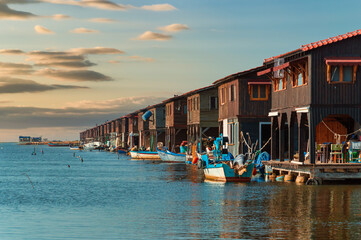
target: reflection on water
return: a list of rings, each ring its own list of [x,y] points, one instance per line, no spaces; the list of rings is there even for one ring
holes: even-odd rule
[[[84,159],[84,164],[74,157],[69,149],[58,149],[44,148],[45,155],[30,156],[32,148],[10,144],[1,144],[0,159],[0,239],[153,239],[346,239],[361,239],[361,185],[331,185],[313,186],[297,185],[293,183],[267,183],[263,182],[235,183],[204,182],[201,169],[179,163],[167,163],[151,161],[130,161],[128,157],[122,155],[118,161],[116,154],[100,152],[78,152]],[[24,173],[28,174],[34,185],[33,189]]]

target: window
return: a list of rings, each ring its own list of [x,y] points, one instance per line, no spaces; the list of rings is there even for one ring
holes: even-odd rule
[[[355,82],[356,78],[357,69],[357,65],[353,66],[352,66],[334,65],[336,66],[327,65],[327,81],[330,83],[350,83]]]
[[[183,114],[187,114],[187,105],[184,104],[183,107]]]
[[[223,105],[225,102],[225,96],[226,88],[224,87],[220,89],[222,90],[220,91],[221,95],[221,104]]]
[[[234,94],[235,88],[233,84],[232,84],[229,89],[230,91],[230,96],[229,94],[230,98],[230,99],[228,100],[233,101],[235,100],[235,92]]]
[[[210,97],[210,110],[218,109],[218,98],[216,97]]]
[[[288,74],[292,76],[292,86],[295,87],[299,86],[306,85],[308,81],[308,74],[307,65],[308,65],[306,61],[304,61],[300,63],[294,63],[290,69],[288,69]]]
[[[192,99],[193,105],[192,106],[192,110],[196,110],[196,98],[194,98]]]
[[[278,78],[274,79],[273,83],[274,87],[274,91],[278,91],[286,89],[287,78],[287,74],[284,74],[286,75],[282,78]]]

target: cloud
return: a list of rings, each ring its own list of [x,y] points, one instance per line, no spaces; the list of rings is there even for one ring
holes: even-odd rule
[[[70,19],[71,17],[67,15],[61,14],[56,14],[51,17],[55,20],[59,20]]]
[[[117,21],[112,19],[106,18],[93,18],[88,20],[91,22],[102,23],[113,23]]]
[[[92,127],[96,124],[102,123],[109,119],[109,120],[118,118],[121,116],[145,107],[151,105],[158,103],[166,99],[162,97],[145,96],[147,97],[125,97],[100,101],[87,101],[73,102],[66,105],[62,108],[43,108],[20,106],[0,106],[0,129],[22,129],[36,127],[41,127],[45,128],[50,127],[56,128],[63,127],[78,127],[87,128]]]
[[[7,55],[21,55],[26,53],[21,50],[17,49],[1,49],[0,52],[0,54]]]
[[[84,68],[89,67],[97,65],[87,60],[83,60],[85,61],[71,61],[57,62],[59,61],[51,62],[46,62],[35,64],[37,66],[56,67],[65,68]]]
[[[83,7],[89,7],[101,9],[110,10],[125,10],[131,7],[132,6],[128,6],[120,4],[119,4],[106,0],[58,0],[42,0],[42,2],[52,3],[53,4],[72,5]]]
[[[168,25],[163,27],[159,27],[158,29],[165,32],[178,32],[183,30],[187,30],[190,28],[185,24],[170,24],[172,25]]]
[[[91,29],[83,28],[77,28],[70,31],[72,33],[80,34],[95,33],[100,33],[98,32],[100,31]]]
[[[99,47],[96,47],[92,48],[78,48],[70,49],[69,52],[82,55],[93,54],[123,54],[126,52],[113,48]]]
[[[137,40],[151,40],[164,41],[169,40],[173,37],[172,36],[164,34],[152,32],[153,31],[147,31],[145,32],[136,38],[134,39]]]
[[[6,5],[9,3],[14,4],[22,4],[34,2],[36,1],[18,1],[16,0],[12,1],[8,1],[4,0],[0,2],[0,19],[15,20],[23,20],[31,18],[37,17],[37,16],[29,12],[18,11],[10,8]]]
[[[87,81],[92,82],[97,82],[110,81],[114,80],[110,77],[102,74],[101,73],[89,70],[59,70],[47,68],[46,69],[42,69],[37,72],[37,74],[43,76],[52,78],[57,79],[63,81],[68,81],[83,82]]]
[[[88,87],[77,86],[69,85],[50,85],[40,84],[34,81],[14,78],[8,77],[0,77],[0,94],[11,93],[28,93],[41,92],[53,90],[72,89],[87,89]]]
[[[0,54],[8,55],[15,54],[26,56],[26,62],[34,62],[31,64],[9,63],[0,62],[0,71],[2,72],[2,76],[11,76],[31,74],[33,73],[39,76],[47,77],[63,81],[88,81],[92,82],[113,81],[111,77],[95,71],[88,70],[87,68],[97,65],[87,59],[87,55],[99,55],[110,54],[115,55],[124,54],[124,51],[115,48],[99,47],[92,48],[76,48],[65,51],[37,51],[25,52],[15,49],[0,49]],[[38,67],[35,70],[34,67]]]
[[[40,34],[54,34],[54,32],[42,26],[38,25],[37,24],[34,28],[35,31]]]
[[[34,72],[32,65],[15,63],[8,63],[0,62],[0,71],[2,74],[2,76],[7,75],[25,75],[30,74]]]
[[[169,4],[156,4],[152,5],[145,5],[140,8],[144,10],[157,11],[172,11],[178,9],[173,6]]]

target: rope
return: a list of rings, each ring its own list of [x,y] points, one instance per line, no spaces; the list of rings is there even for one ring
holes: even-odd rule
[[[361,128],[355,131],[348,134],[339,134],[335,132],[331,129],[329,127],[324,121],[323,119],[322,122],[330,132],[334,134],[335,138],[336,139],[340,139],[342,137],[347,137],[356,133],[360,131],[361,131]]]
[[[249,150],[252,150],[252,147],[249,146],[244,136],[242,130],[241,132],[241,136],[243,139],[245,144]]]
[[[262,148],[258,151],[263,152],[261,151],[265,148],[272,138],[272,136],[271,136],[264,145],[265,146],[261,147]]]

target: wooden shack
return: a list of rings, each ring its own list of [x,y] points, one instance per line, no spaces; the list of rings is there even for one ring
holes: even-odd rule
[[[120,142],[120,146],[123,148],[127,148],[129,147],[128,143],[129,127],[129,122],[128,115],[121,117],[121,131]]]
[[[163,103],[162,103],[150,106],[147,108],[152,114],[148,120],[147,119],[149,126],[149,134],[150,144],[149,146],[151,151],[156,151],[156,149],[159,142],[161,146],[163,145],[164,147],[165,139],[165,104]]]
[[[287,159],[302,163],[307,162],[313,164],[336,163],[332,160],[320,158],[316,160],[318,147],[322,144],[332,144],[341,143],[351,138],[360,140],[361,106],[361,69],[357,66],[361,65],[361,30],[352,32],[304,45],[293,51],[263,60],[266,69],[258,72],[258,76],[268,76],[272,81],[272,105],[269,115],[272,119],[272,159],[283,161]],[[345,164],[345,158],[341,161]]]
[[[187,140],[187,97],[183,95],[179,96],[175,96],[162,102],[165,104],[166,122],[165,125],[166,129],[165,140],[165,147],[174,152],[177,151],[182,141]]]
[[[218,117],[220,133],[229,138],[228,148],[230,152],[235,156],[242,153],[247,153],[249,144],[251,142],[258,145],[258,148],[269,152],[269,146],[266,144],[270,137],[270,120],[268,116],[271,102],[271,93],[270,95],[271,82],[266,76],[257,77],[257,73],[265,68],[262,66],[234,74],[215,81],[213,84],[218,87],[219,104],[219,117]]]
[[[144,113],[148,111],[147,109],[143,109],[139,111],[138,116],[138,124],[139,142],[139,147],[145,148],[146,149],[150,149],[150,142],[149,125],[149,121],[144,121],[142,117]]]
[[[128,117],[128,139],[127,141],[130,148],[136,147],[139,148],[139,140],[138,121],[138,115],[139,111],[137,111],[127,115]]]
[[[195,143],[198,147],[202,148],[203,142],[209,137],[216,137],[219,135],[218,118],[218,90],[215,85],[211,85],[206,87],[191,91],[183,95],[187,95],[187,137],[188,145],[192,147]],[[204,151],[204,149],[198,149],[198,153]]]

